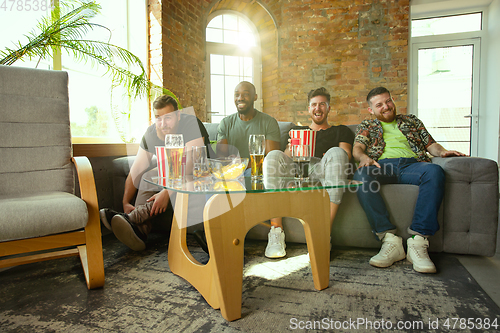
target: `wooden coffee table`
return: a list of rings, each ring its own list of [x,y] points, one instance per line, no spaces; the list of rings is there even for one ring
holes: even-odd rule
[[[329,284],[330,234],[330,202],[326,189],[331,188],[359,186],[361,183],[351,182],[346,185],[336,185],[324,186],[318,180],[307,183],[297,181],[292,178],[282,178],[274,177],[265,179],[260,183],[254,183],[248,178],[241,178],[238,183],[228,183],[226,189],[219,183],[210,185],[197,183],[191,180],[184,182],[181,188],[170,186],[161,178],[153,178],[146,181],[176,192],[174,212],[168,252],[169,267],[173,273],[182,277],[195,287],[214,309],[220,309],[223,317],[229,321],[241,318],[244,241],[247,232],[254,226],[271,218],[284,216],[297,218],[303,225],[307,244],[315,289],[320,290],[327,288]],[[213,194],[206,203],[203,214],[204,225],[210,257],[207,264],[200,264],[189,252],[186,241],[187,218],[189,207],[188,203],[190,195]]]

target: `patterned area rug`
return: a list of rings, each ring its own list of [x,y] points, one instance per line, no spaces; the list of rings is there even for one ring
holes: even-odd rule
[[[500,309],[485,293],[454,256],[443,254],[430,254],[438,269],[438,274],[428,275],[415,273],[406,259],[386,269],[377,269],[370,266],[367,261],[377,251],[361,249],[333,249],[331,254],[330,287],[320,292],[314,288],[305,244],[287,244],[287,258],[272,260],[263,257],[266,242],[246,241],[245,248],[242,318],[233,322],[226,322],[218,310],[212,309],[195,289],[184,280],[170,273],[167,258],[167,246],[164,241],[165,235],[156,234],[143,253],[135,253],[117,241],[112,234],[103,238],[105,264],[106,284],[103,289],[87,291],[79,260],[75,257],[16,267],[0,272],[0,332],[250,332],[313,331],[334,330],[340,332],[366,331],[417,332],[439,332],[456,330],[462,332],[495,331],[494,323],[500,324]],[[208,256],[189,238],[189,245],[194,256],[201,262],[207,262]],[[474,318],[474,326],[464,323],[468,318]]]

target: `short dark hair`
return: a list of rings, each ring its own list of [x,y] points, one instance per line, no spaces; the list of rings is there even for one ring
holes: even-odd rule
[[[391,95],[390,91],[387,88],[383,87],[379,87],[372,89],[368,94],[366,99],[369,105],[370,105],[370,101],[372,97],[386,93],[387,93],[390,95]]]
[[[157,98],[156,99],[153,103],[153,107],[155,110],[164,108],[165,107],[170,104],[171,105],[174,107],[174,111],[177,111],[178,109],[178,104],[176,100],[171,96],[166,95],[162,95]]]
[[[317,96],[324,96],[327,100],[328,104],[330,104],[330,99],[331,97],[328,91],[323,87],[315,89],[314,89],[309,92],[308,95],[308,104],[309,104],[311,99]]]

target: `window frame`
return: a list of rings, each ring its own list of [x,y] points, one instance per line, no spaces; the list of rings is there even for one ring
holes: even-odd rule
[[[124,3],[126,7],[125,27],[126,31],[126,45],[118,45],[130,51],[140,58],[149,76],[149,47],[148,0],[144,0],[142,4],[144,7],[144,20],[143,29],[144,39],[139,43],[133,42],[132,35],[137,35],[137,31],[132,31],[131,25],[131,21],[137,21],[135,12],[131,11],[132,3],[137,2],[134,0],[126,0]],[[72,136],[72,144],[103,144],[112,145],[131,144],[121,141],[119,137],[112,137]],[[64,63],[62,61],[61,53],[56,54],[53,57],[55,70],[65,70],[71,73],[71,69],[65,67]],[[151,123],[151,117],[149,97],[146,96],[142,98],[143,102],[144,112],[148,112],[146,116],[148,119],[145,121],[146,125]],[[139,99],[135,100],[130,100],[130,96],[128,105],[138,103]],[[143,51],[139,44],[145,42],[145,48]],[[139,142],[141,138],[136,138],[136,140],[133,144]],[[115,90],[114,94],[120,94],[119,90]],[[111,121],[110,126],[115,126],[114,121]],[[147,126],[143,129],[143,133],[146,130]]]
[[[445,34],[447,33],[441,34],[432,35],[416,36],[411,38],[415,38],[425,37],[440,36],[445,36],[458,34],[475,33],[482,31],[484,26],[484,20],[485,14],[483,11],[479,10],[477,11],[469,11],[462,13],[458,14],[438,15],[427,16],[419,17],[412,17],[410,20],[410,30],[412,25],[412,21],[416,21],[432,19],[443,18],[454,17],[470,15],[476,14],[480,14],[481,16],[481,26],[480,30],[471,31],[465,32],[453,33]],[[411,34],[411,29],[410,31],[410,36]]]
[[[205,68],[206,88],[207,122],[212,122],[212,114],[214,113],[211,109],[211,74],[210,69],[211,67],[210,56],[212,54],[245,57],[251,57],[253,60],[253,81],[258,97],[254,105],[256,109],[262,110],[262,60],[260,35],[254,23],[246,16],[236,11],[228,10],[219,10],[209,15],[204,28],[204,37],[206,52],[206,64]],[[225,14],[234,15],[245,21],[253,32],[255,37],[256,45],[245,50],[234,44],[208,42],[206,39],[206,29],[211,21],[216,17]],[[235,108],[233,113],[237,112]]]
[[[110,41],[129,50],[141,59],[147,71],[149,71],[148,60],[149,41],[148,16],[148,1],[125,0],[115,2],[122,7],[118,23],[111,27],[106,24],[106,17],[96,18],[94,22],[119,31],[123,37],[118,42]],[[51,49],[48,57],[37,64],[38,59],[22,59],[16,62],[14,66],[64,71],[69,72],[69,95],[70,108],[73,112],[72,122],[77,117],[73,110],[77,110],[76,114],[81,115],[85,107],[78,108],[79,103],[78,99],[91,100],[94,95],[76,86],[72,86],[72,82],[79,81],[74,78],[74,74],[86,74],[94,72],[105,73],[105,68],[98,66],[94,67],[94,63],[90,61],[84,66],[85,70],[81,70],[83,62],[75,59],[70,51],[67,55],[65,50]],[[85,144],[119,144],[124,143],[119,136],[111,132],[110,136],[103,137],[89,136],[73,136],[72,130],[72,143]],[[141,119],[141,126],[150,123],[149,98],[145,96],[138,99],[123,102],[124,108],[128,105],[140,105],[144,110],[144,116],[138,115]],[[33,23],[25,29],[19,29],[21,33],[27,33],[38,30],[35,22],[43,19],[50,19],[53,12],[49,7],[46,11],[31,11],[36,17],[29,21]],[[17,42],[26,43],[25,36],[15,34],[6,38],[9,42],[5,46],[16,49]],[[107,5],[108,11],[103,10],[104,15],[109,14],[115,10],[112,3]],[[108,128],[114,128],[115,124],[111,114],[107,124]],[[144,14],[142,21],[137,19],[137,11],[139,7]],[[90,30],[88,35],[81,38],[95,38]],[[120,89],[115,89],[112,94],[121,94]],[[92,77],[86,77],[89,86],[92,82]],[[110,107],[106,104],[105,112],[110,113]],[[99,96],[106,96],[107,90]],[[59,0],[55,0],[56,5],[59,5]],[[77,125],[83,125],[82,120]],[[136,142],[141,139],[136,137]],[[101,73],[95,76],[101,77]],[[103,76],[106,80],[109,76]],[[12,15],[17,12],[12,11]]]
[[[409,52],[408,101],[409,113],[418,116],[418,59],[417,55],[419,48],[428,48],[464,45],[474,45],[474,60],[473,69],[476,68],[478,72],[473,72],[473,80],[472,84],[473,94],[471,120],[471,127],[470,148],[471,156],[478,156],[481,107],[481,81],[485,76],[485,68],[481,65],[486,62],[484,48],[484,41],[486,37],[485,27],[487,26],[487,8],[479,6],[475,6],[467,8],[420,12],[410,15],[410,28],[412,20],[416,20],[433,18],[454,16],[470,14],[481,13],[482,17],[481,30],[468,32],[445,34],[425,36],[411,37],[411,30],[409,34]]]

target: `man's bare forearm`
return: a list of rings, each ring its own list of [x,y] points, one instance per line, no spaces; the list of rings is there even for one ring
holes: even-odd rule
[[[355,160],[359,162],[365,155],[366,157],[365,149],[356,144],[355,144],[352,151],[353,156],[355,159]]]
[[[130,172],[126,179],[125,184],[124,193],[122,203],[124,206],[131,203],[138,189],[134,186]]]

